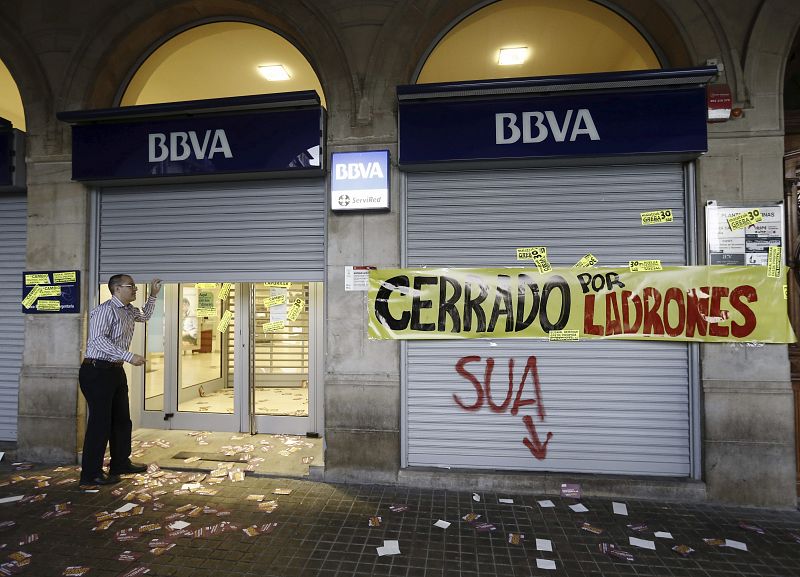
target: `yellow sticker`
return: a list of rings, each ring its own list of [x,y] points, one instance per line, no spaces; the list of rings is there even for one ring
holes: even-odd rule
[[[633,260],[629,261],[629,268],[631,272],[643,272],[658,271],[663,270],[662,268],[661,261],[657,259],[652,259],[650,260]]]
[[[660,224],[661,223],[673,222],[673,214],[671,210],[657,210],[655,211],[644,212],[640,213],[642,225]]]
[[[287,299],[287,295],[279,295],[277,296],[269,297],[264,299],[263,303],[265,308],[268,308],[286,303]]]
[[[546,254],[538,253],[533,259],[535,265],[540,273],[546,273],[552,271],[552,267],[547,259]]]
[[[212,290],[218,287],[220,283],[196,283],[195,287],[199,290]]]
[[[542,254],[546,257],[546,247],[541,246],[537,247],[516,248],[516,260],[533,260],[535,255]]]
[[[232,312],[230,310],[226,310],[223,314],[217,326],[217,331],[222,333],[226,331],[231,320],[233,316]]]
[[[768,250],[767,277],[777,278],[780,276],[781,268],[781,246],[770,246]]]
[[[579,330],[575,329],[573,330],[553,330],[549,331],[548,336],[550,341],[579,341]]]
[[[285,321],[277,321],[273,322],[263,323],[262,328],[265,333],[274,332],[283,329],[285,326]]]
[[[732,215],[726,218],[730,229],[731,230],[735,230],[747,227],[763,220],[763,217],[758,209],[752,209],[752,210]]]
[[[218,294],[218,298],[224,301],[227,299],[232,286],[232,283],[226,282],[228,283],[223,283],[220,290]]]
[[[49,285],[38,285],[39,293],[39,297],[44,297],[61,296],[61,286]]]
[[[60,301],[54,300],[39,300],[36,304],[36,309],[40,311],[60,311]]]
[[[291,282],[265,282],[264,285],[265,287],[280,288],[289,288],[291,284]]]
[[[293,302],[287,313],[287,318],[291,321],[295,321],[298,317],[305,307],[305,300],[298,298]]]
[[[581,258],[572,268],[587,268],[592,267],[598,263],[598,259],[590,253]]]
[[[788,298],[788,285],[784,284],[783,286],[783,290],[784,300],[787,300]]]
[[[50,275],[46,273],[39,274],[25,274],[25,284],[29,286],[43,284],[47,285],[51,284],[50,279]]]
[[[40,290],[41,290],[39,285],[34,287],[22,301],[23,306],[26,308],[30,308],[33,304],[40,296]]]
[[[76,282],[77,278],[76,271],[67,271],[63,272],[53,272],[53,283],[67,283]]]

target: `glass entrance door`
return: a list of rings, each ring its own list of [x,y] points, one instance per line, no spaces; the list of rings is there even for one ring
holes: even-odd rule
[[[321,363],[320,350],[313,344],[318,341],[321,316],[317,303],[321,302],[321,283],[193,283],[165,284],[156,313],[148,324],[146,338],[147,362],[143,377],[142,426],[180,429],[299,434],[318,430],[316,406],[318,390],[316,383]]]

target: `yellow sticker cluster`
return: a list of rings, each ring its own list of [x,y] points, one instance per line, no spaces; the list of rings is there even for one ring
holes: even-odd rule
[[[276,331],[281,330],[285,327],[285,321],[275,321],[273,322],[267,322],[262,325],[263,332],[267,333]]]
[[[49,274],[45,273],[39,274],[25,274],[25,283],[27,286],[36,285],[47,285],[51,284]]]
[[[269,297],[264,299],[263,303],[265,308],[269,308],[286,303],[287,299],[286,295],[280,295],[276,296]]]
[[[598,263],[598,259],[590,253],[581,258],[572,268],[589,268],[594,266]]]
[[[773,278],[779,278],[781,271],[781,246],[770,246],[768,250],[767,276]]]
[[[264,285],[265,287],[278,288],[289,288],[291,284],[291,282],[265,282]]]
[[[730,229],[731,230],[737,230],[754,224],[763,220],[763,217],[758,209],[753,209],[745,212],[732,215],[726,218]]]
[[[298,317],[305,307],[305,302],[303,299],[297,298],[292,304],[287,312],[287,318],[291,321],[295,321]]]
[[[644,212],[640,213],[642,225],[649,225],[673,222],[673,215],[671,210],[658,210],[654,211]]]
[[[228,327],[233,316],[233,314],[230,310],[226,310],[223,314],[217,326],[217,331],[221,333],[226,331]]]
[[[549,341],[578,341],[580,336],[580,331],[576,329],[572,330],[553,330],[549,331],[548,335]]]
[[[663,270],[662,265],[660,260],[656,259],[652,259],[650,260],[633,260],[629,261],[629,268],[631,272],[644,272],[659,271]]]
[[[232,283],[227,282],[222,284],[221,288],[218,294],[218,298],[223,301],[227,300],[229,294],[232,286]]]

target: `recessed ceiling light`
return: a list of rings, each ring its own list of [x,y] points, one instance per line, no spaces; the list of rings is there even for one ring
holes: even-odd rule
[[[291,77],[289,73],[282,65],[278,64],[279,65],[262,65],[258,66],[259,73],[270,81],[278,81],[289,80]]]
[[[528,57],[529,50],[528,47],[513,47],[511,48],[506,48],[500,49],[499,53],[498,64],[501,65],[515,65],[522,64]]]

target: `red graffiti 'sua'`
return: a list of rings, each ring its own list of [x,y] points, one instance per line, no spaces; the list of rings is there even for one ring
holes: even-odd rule
[[[508,388],[504,401],[499,405],[494,402],[491,392],[491,380],[494,367],[494,359],[487,357],[483,383],[474,375],[465,368],[466,363],[481,362],[481,356],[467,356],[461,358],[456,364],[456,372],[472,383],[476,393],[476,400],[472,405],[465,404],[457,394],[453,393],[453,399],[458,406],[467,411],[479,411],[487,403],[490,410],[496,413],[502,413],[506,411],[511,403],[514,385],[513,379],[514,359],[508,359]],[[544,422],[545,410],[542,400],[540,383],[538,374],[536,356],[530,356],[527,361],[510,411],[510,415],[517,415],[521,407],[537,404],[537,413],[540,421]],[[539,438],[532,416],[526,415],[522,419],[531,438],[524,437],[522,441],[536,459],[543,460],[546,456],[548,444],[553,435],[551,431],[547,433],[546,438],[543,444]],[[524,386],[530,374],[533,378],[534,392],[535,398],[522,399]]]

